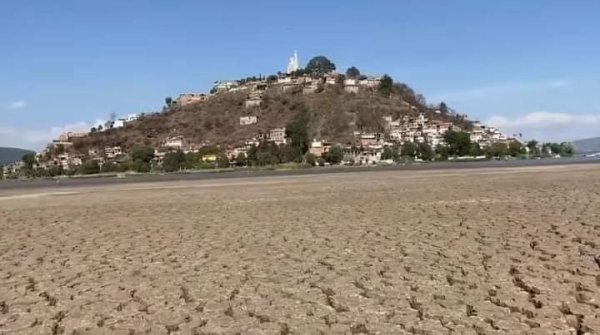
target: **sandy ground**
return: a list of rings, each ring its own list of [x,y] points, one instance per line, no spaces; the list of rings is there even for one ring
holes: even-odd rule
[[[350,173],[346,174],[113,186],[54,191],[49,189],[19,193],[0,192],[0,334],[451,334],[567,334],[600,333],[600,167],[570,167],[501,170]]]

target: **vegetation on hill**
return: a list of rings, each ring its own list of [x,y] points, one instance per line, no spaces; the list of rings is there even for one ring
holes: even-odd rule
[[[208,101],[184,106],[173,105],[163,112],[147,115],[121,128],[92,133],[76,141],[73,150],[85,154],[90,147],[100,150],[108,146],[121,146],[125,152],[138,145],[158,147],[170,136],[183,136],[186,141],[204,146],[217,145],[223,147],[240,145],[259,134],[267,134],[270,129],[284,127],[290,123],[299,111],[306,110],[311,114],[311,131],[309,140],[315,137],[344,144],[352,144],[354,140],[353,131],[360,130],[385,131],[384,116],[391,116],[395,119],[405,115],[415,116],[420,112],[425,112],[429,118],[454,122],[462,127],[468,127],[469,122],[461,117],[447,113],[436,114],[433,109],[429,108],[423,98],[404,84],[397,83],[388,88],[389,95],[384,96],[375,90],[352,93],[346,93],[341,86],[327,86],[320,93],[302,94],[301,90],[285,92],[273,89],[266,92],[261,107],[245,108],[247,94],[242,92],[221,93],[212,97]],[[259,118],[256,124],[242,126],[239,122],[241,116],[255,115]]]

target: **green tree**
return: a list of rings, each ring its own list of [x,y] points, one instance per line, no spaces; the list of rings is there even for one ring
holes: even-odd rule
[[[346,70],[346,77],[348,78],[355,79],[359,77],[360,77],[361,73],[360,72],[356,67],[352,66]]]
[[[465,156],[469,155],[471,149],[471,145],[470,134],[463,132],[457,132],[452,130],[448,130],[444,135],[444,139],[448,147],[448,151],[450,155]]]
[[[133,148],[130,153],[130,156],[133,161],[137,161],[138,160],[144,162],[150,162],[154,157],[154,150],[152,147],[144,146],[139,146]]]
[[[322,76],[328,73],[336,70],[336,65],[327,58],[323,56],[316,56],[309,61],[305,69],[306,73],[313,75]]]
[[[165,99],[165,103],[167,107],[169,107],[173,104],[173,100],[172,97],[166,97]]]
[[[310,165],[311,166],[315,166],[316,164],[316,156],[314,154],[310,153],[306,153],[305,156],[305,160],[306,164]]]
[[[438,145],[435,150],[435,154],[436,160],[443,161],[444,161],[448,160],[449,156],[449,154],[447,146]]]
[[[312,119],[312,114],[309,109],[305,108],[301,108],[300,110],[294,117],[286,126],[286,137],[291,138],[291,146],[299,149],[298,153],[299,153],[301,158],[307,151],[310,147],[311,139],[311,135],[310,130]]]
[[[117,170],[117,164],[113,161],[105,161],[102,165],[100,171],[103,173],[116,172]]]
[[[79,169],[79,173],[86,175],[92,174],[96,174],[100,172],[100,167],[97,161],[95,160],[88,160],[84,162],[83,162]]]
[[[494,157],[503,157],[509,155],[509,152],[508,147],[505,143],[501,143],[499,142],[497,143],[493,143],[491,146],[491,155]]]
[[[574,149],[571,143],[569,142],[562,142],[560,145],[560,155],[564,157],[569,157],[573,156],[574,152]]]
[[[551,143],[550,145],[550,149],[553,155],[554,154],[560,154],[560,148],[561,150],[560,144],[556,143]]]
[[[405,142],[402,147],[401,150],[401,156],[404,158],[412,158],[416,157],[418,148],[416,143],[410,142]]]
[[[386,160],[393,159],[393,151],[389,146],[385,146],[381,155],[381,160]]]
[[[529,154],[531,155],[535,155],[536,156],[540,154],[538,146],[538,141],[534,140],[529,140],[526,145],[529,150]]]
[[[244,152],[240,152],[235,159],[235,164],[238,166],[245,166],[247,163],[247,158],[245,153]]]
[[[4,166],[2,165],[0,165],[0,180],[3,180],[4,178]]]
[[[420,143],[418,146],[418,157],[423,160],[426,161],[430,161],[434,158],[434,154],[433,150],[429,144],[425,143]]]
[[[277,81],[278,77],[275,75],[269,75],[267,78],[267,82],[271,83]]]
[[[166,153],[163,159],[163,170],[166,172],[172,172],[181,170],[184,166],[186,158],[185,154],[180,150],[176,150],[178,151],[170,152]]]
[[[134,160],[132,164],[132,169],[137,172],[142,173],[146,173],[150,172],[152,167],[150,162],[146,162],[141,160]]]
[[[391,94],[393,90],[394,84],[393,80],[389,75],[385,74],[384,74],[381,79],[378,87],[378,91],[382,96],[389,97]]]
[[[448,114],[449,110],[449,109],[445,102],[441,102],[439,106],[439,109],[442,114]]]
[[[143,173],[150,172],[151,168],[151,162],[154,157],[154,149],[150,147],[146,146],[139,146],[133,148],[130,153],[130,157],[133,162],[132,167],[134,171]]]
[[[342,162],[344,155],[343,150],[339,145],[335,145],[330,148],[328,153],[327,154],[327,160],[330,164],[334,165],[339,164]]]
[[[221,152],[217,156],[217,165],[219,168],[223,168],[231,166],[230,165],[230,161],[226,154]]]
[[[473,142],[471,145],[469,153],[470,156],[475,157],[482,155],[482,151],[480,146],[478,143]]]
[[[508,148],[509,153],[512,157],[516,157],[523,153],[523,148],[520,142],[519,142],[515,140],[509,143]]]
[[[33,167],[36,162],[36,158],[34,153],[28,153],[24,155],[23,155],[21,160],[22,160],[24,164],[26,169],[29,170],[33,169]]]

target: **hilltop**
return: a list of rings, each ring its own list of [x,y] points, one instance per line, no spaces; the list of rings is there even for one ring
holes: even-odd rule
[[[13,163],[20,160],[24,155],[29,153],[33,153],[33,151],[29,150],[22,149],[16,148],[0,147],[0,165],[4,165]]]

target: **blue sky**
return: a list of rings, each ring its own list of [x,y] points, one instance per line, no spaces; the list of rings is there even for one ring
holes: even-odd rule
[[[600,135],[600,19],[600,2],[592,0],[568,1],[551,0],[459,1],[368,1],[223,1],[93,0],[87,1],[73,0],[37,1],[3,0],[0,5],[0,146],[16,146],[38,149],[61,130],[87,128],[96,120],[106,119],[113,112],[119,115],[159,110],[166,96],[175,96],[182,92],[208,90],[214,81],[283,71],[290,55],[297,49],[303,64],[313,55],[326,55],[342,70],[353,64],[364,73],[389,74],[397,81],[406,82],[432,102],[444,101],[457,110],[473,118],[498,125],[508,133],[517,132],[544,140],[562,140]]]

